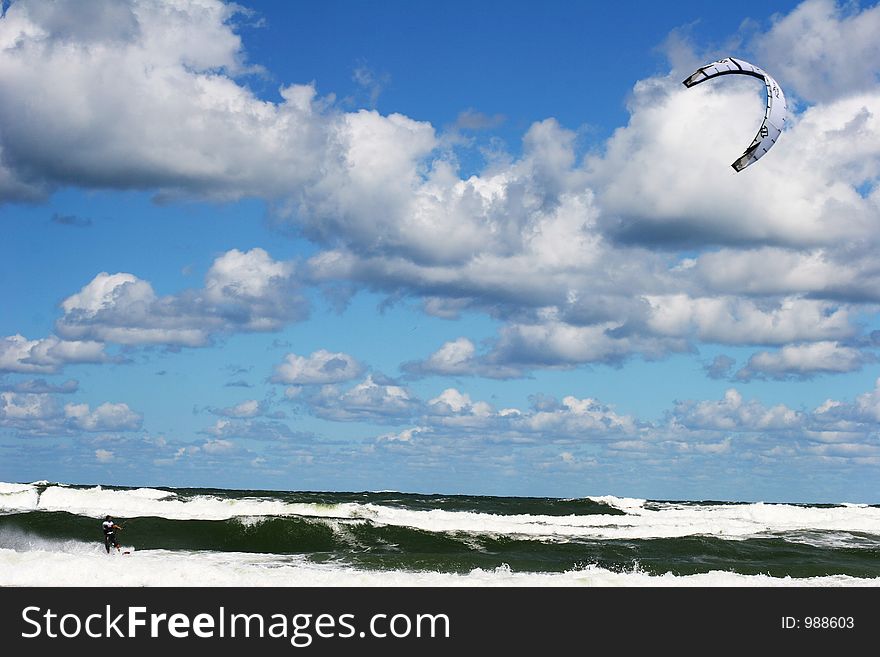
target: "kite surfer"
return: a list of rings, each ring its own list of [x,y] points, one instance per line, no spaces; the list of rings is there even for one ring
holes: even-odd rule
[[[121,547],[116,537],[116,531],[121,531],[122,527],[114,523],[110,515],[107,515],[102,525],[104,536],[105,547],[108,554],[109,554],[111,545],[117,549],[118,553]]]

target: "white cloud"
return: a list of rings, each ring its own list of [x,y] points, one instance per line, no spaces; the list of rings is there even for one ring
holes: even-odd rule
[[[255,248],[245,253],[233,248],[215,260],[206,275],[204,295],[209,303],[210,313],[226,316],[247,331],[276,330],[285,319],[291,318],[301,311],[302,299],[288,298],[292,291],[293,267],[291,263],[274,261],[264,249]],[[232,317],[242,312],[246,315],[243,321]]]
[[[380,435],[375,439],[379,442],[387,442],[391,443],[395,442],[408,443],[412,442],[415,437],[421,433],[428,433],[433,430],[429,427],[417,426],[395,433],[388,433]]]
[[[40,425],[45,422],[57,419],[61,414],[59,406],[53,396],[43,394],[4,392],[0,394],[0,422],[3,426],[24,427],[31,425]]]
[[[291,353],[286,355],[284,361],[275,367],[274,374],[271,380],[277,383],[284,383],[292,385],[309,385],[338,383],[351,380],[359,376],[363,370],[363,366],[349,355],[341,352],[332,352],[322,349],[306,357]]]
[[[259,101],[224,74],[242,71],[241,43],[229,24],[236,8],[220,2],[178,2],[173,5],[148,0],[114,4],[116,12],[90,12],[102,16],[93,29],[70,28],[72,11],[86,24],[86,19],[68,3],[17,2],[10,6],[0,27],[0,45],[3,49],[0,84],[16,92],[0,95],[3,116],[17,116],[16,125],[1,133],[5,163],[17,162],[10,184],[33,196],[66,182],[114,187],[146,184],[176,191],[195,190],[219,197],[241,196],[243,188],[258,188],[258,178],[265,176],[268,185],[278,181],[278,167],[296,160],[304,135],[273,142],[271,132],[299,114],[295,103],[278,107]],[[43,100],[28,111],[21,103],[36,96]]]
[[[386,384],[366,381],[350,391],[327,385],[324,396],[312,396],[310,410],[317,416],[338,421],[370,420],[405,425],[404,429],[379,434],[364,448],[363,455],[381,449],[404,453],[413,467],[439,467],[453,463],[507,463],[507,467],[526,457],[532,464],[619,467],[622,461],[637,461],[651,476],[698,464],[708,476],[726,469],[773,468],[783,460],[804,473],[821,466],[825,458],[854,466],[869,465],[871,459],[880,459],[880,392],[880,379],[875,389],[850,400],[829,400],[811,411],[797,410],[786,405],[745,398],[739,390],[730,389],[719,399],[700,399],[678,402],[662,417],[654,421],[621,413],[599,400],[569,395],[559,399],[537,395],[532,398],[530,409],[498,409],[460,389],[450,387],[423,403],[407,391],[396,396],[406,404],[394,403]],[[224,429],[217,437],[236,435]]]
[[[826,292],[865,282],[860,280],[861,273],[853,267],[853,262],[836,262],[829,251],[820,249],[802,252],[786,249],[764,247],[764,248],[744,250],[724,249],[700,255],[695,262],[695,273],[712,289],[721,293],[780,294]],[[870,284],[862,286],[866,293],[873,294]]]
[[[729,437],[718,443],[698,443],[690,444],[688,448],[700,453],[714,455],[725,454],[731,452],[732,443],[732,439]]]
[[[628,126],[618,129],[608,143],[605,155],[590,160],[591,182],[598,187],[605,228],[624,240],[649,244],[661,241],[671,244],[786,245],[795,248],[813,248],[823,245],[841,245],[852,239],[871,239],[876,207],[856,189],[877,175],[880,146],[877,117],[880,97],[876,90],[807,109],[802,116],[794,115],[776,145],[759,164],[736,174],[729,167],[755,134],[754,120],[763,116],[763,85],[724,78],[689,89],[670,78],[656,78],[636,83]]]
[[[551,118],[531,125],[524,136],[521,156],[494,159],[479,173],[463,179],[432,125],[400,114],[343,110],[308,85],[282,87],[280,102],[262,101],[233,77],[248,65],[233,23],[237,7],[210,1],[116,3],[73,26],[68,4],[21,2],[9,6],[0,29],[0,199],[42,198],[61,186],[157,190],[159,196],[227,199],[256,196],[270,202],[274,220],[291,223],[322,249],[305,268],[313,282],[354,284],[424,297],[426,311],[449,317],[469,309],[488,312],[506,324],[484,354],[464,336],[410,367],[415,374],[517,376],[531,368],[619,362],[635,355],[653,359],[706,342],[773,345],[837,342],[859,333],[853,320],[866,302],[878,300],[880,274],[875,266],[880,205],[880,94],[877,90],[877,7],[861,10],[813,0],[776,19],[768,32],[754,36],[751,47],[786,89],[816,104],[794,112],[780,141],[759,164],[735,175],[729,166],[751,139],[764,108],[760,83],[727,77],[690,89],[682,88],[680,72],[640,80],[632,90],[629,121],[585,161],[578,161],[575,134]],[[206,276],[204,288],[163,297],[132,273],[101,274],[64,302],[56,330],[61,340],[136,345],[200,346],[222,332],[273,330],[304,315],[305,303],[293,290],[293,267],[256,250],[221,255]],[[320,377],[296,357],[276,370],[276,377]],[[0,362],[37,372],[55,371],[16,353],[0,352]]]
[[[274,420],[264,420],[249,416],[230,416],[219,419],[212,425],[200,431],[200,433],[212,436],[212,440],[228,441],[242,439],[257,441],[302,442],[309,442],[313,439],[311,435],[294,431],[285,423]]]
[[[143,419],[141,415],[133,411],[124,403],[112,403],[106,402],[91,410],[88,404],[65,404],[64,409],[64,414],[70,425],[77,429],[90,432],[113,431],[132,431],[140,429]]]
[[[263,249],[255,248],[244,253],[234,249],[218,257],[209,269],[203,290],[187,290],[176,295],[159,297],[148,282],[126,273],[109,274],[103,271],[78,292],[62,302],[63,315],[56,323],[56,331],[62,338],[133,345],[159,344],[191,347],[204,346],[217,333],[239,331],[264,331],[277,330],[286,323],[304,317],[307,304],[297,292],[292,264],[274,261]]]
[[[637,423],[633,418],[617,414],[607,406],[592,398],[579,399],[573,396],[566,396],[559,405],[547,410],[537,410],[530,415],[517,420],[516,426],[543,435],[561,435],[572,437],[595,435],[604,436],[634,435],[637,431]]]
[[[235,445],[232,441],[223,439],[217,439],[215,440],[208,440],[200,446],[201,450],[209,454],[220,454],[227,453],[235,449]]]
[[[859,395],[856,400],[856,407],[860,414],[876,422],[880,422],[880,379],[878,379],[875,386],[874,390]]]
[[[406,371],[417,376],[431,375],[452,376],[466,376],[473,375],[494,378],[507,378],[520,376],[522,373],[520,369],[502,364],[498,365],[488,362],[485,356],[477,354],[475,344],[466,337],[461,337],[445,343],[425,360],[406,363],[401,367]]]
[[[808,344],[787,345],[774,352],[760,351],[751,356],[746,366],[736,374],[738,379],[749,379],[753,377],[765,377],[773,379],[800,378],[812,376],[821,373],[842,373],[858,370],[866,363],[875,359],[854,348],[841,345],[831,341],[822,341]]]
[[[18,334],[0,338],[0,371],[24,373],[41,373],[50,374],[59,372],[67,363],[98,363],[108,360],[101,343],[93,341],[66,341],[53,336],[37,340],[29,340],[23,336]]]
[[[474,344],[469,339],[463,337],[445,343],[440,349],[430,356],[424,364],[425,369],[442,374],[458,374],[467,373],[472,367],[471,363],[476,351]]]
[[[61,305],[66,314],[79,313],[92,317],[100,311],[113,304],[119,302],[134,306],[139,305],[148,305],[155,302],[156,297],[150,285],[130,274],[119,273],[111,276],[105,272],[98,275],[86,286],[77,293],[64,300]]]
[[[472,409],[473,403],[469,395],[462,393],[456,389],[451,388],[445,390],[438,396],[427,403],[433,406],[440,406],[453,413],[458,413],[465,409]]]
[[[420,403],[405,388],[391,383],[377,382],[372,375],[368,375],[365,380],[346,390],[342,390],[338,385],[325,385],[307,397],[306,403],[313,414],[319,417],[337,421],[369,421],[396,423],[407,420],[419,407]]]
[[[416,433],[423,434],[425,438],[464,440],[470,443],[507,442],[547,442],[552,440],[585,441],[623,435],[637,435],[640,426],[634,418],[616,413],[607,406],[594,399],[580,399],[568,395],[560,402],[552,398],[544,399],[532,409],[525,411],[514,408],[497,409],[487,402],[473,399],[470,395],[455,388],[447,388],[435,397],[411,409],[412,418],[420,420]],[[403,442],[411,442],[412,436],[404,432],[400,434],[385,434],[382,440],[391,440],[390,435]]]
[[[108,463],[114,461],[114,452],[109,450],[101,449],[96,449],[95,452],[95,457],[98,462],[103,463]]]
[[[807,340],[825,340],[849,337],[857,330],[850,322],[850,314],[845,306],[817,300],[788,297],[771,304],[760,304],[752,300],[735,297],[693,298],[683,294],[646,297],[652,308],[647,324],[660,335],[685,336],[694,333],[703,341],[731,344],[776,344]]]
[[[662,419],[654,422],[619,413],[599,400],[568,395],[561,400],[540,396],[533,398],[531,409],[505,409],[501,412],[458,389],[450,388],[412,412],[410,429],[378,435],[373,445],[404,451],[413,462],[437,463],[442,454],[443,464],[463,459],[486,464],[494,458],[516,460],[518,451],[501,454],[495,449],[501,445],[520,445],[534,463],[602,466],[618,468],[620,460],[634,459],[653,475],[698,462],[706,474],[740,467],[751,470],[758,463],[766,469],[783,460],[800,471],[809,472],[811,467],[820,467],[828,457],[852,466],[869,465],[880,459],[877,438],[880,434],[880,379],[876,389],[856,397],[854,401],[829,400],[812,411],[800,411],[779,403],[765,403],[757,399],[745,399],[737,389],[729,389],[720,399],[678,401]]]
[[[427,412],[434,422],[447,427],[470,428],[486,427],[492,425],[497,425],[499,416],[493,407],[485,401],[473,401],[469,395],[454,388],[448,388],[427,403]]]
[[[880,58],[880,43],[876,37],[880,30],[880,6],[859,8],[858,3],[837,3],[832,0],[806,0],[787,15],[777,15],[769,32],[759,37],[754,45],[764,61],[782,76],[796,94],[810,102],[823,101],[871,89],[878,83],[876,63]]]
[[[756,432],[786,430],[791,430],[805,426],[805,419],[802,413],[789,408],[782,404],[767,407],[757,400],[745,401],[740,392],[735,389],[728,389],[721,401],[677,402],[674,411],[674,423],[689,429],[704,429],[720,431],[745,432]]]
[[[218,415],[236,418],[251,418],[265,413],[264,404],[256,400],[247,400],[233,406],[212,411]]]
[[[634,353],[640,353],[649,357],[665,355],[671,351],[682,351],[687,349],[687,342],[676,335],[655,337],[630,330],[623,321],[584,326],[548,318],[541,322],[526,324],[514,323],[503,328],[501,334],[492,351],[487,357],[489,362],[524,368],[535,367],[567,367],[590,362],[618,363]]]
[[[63,435],[81,432],[91,432],[136,431],[141,428],[143,421],[142,415],[134,411],[125,403],[102,403],[93,410],[85,403],[68,403],[62,407],[53,395],[46,393],[29,393],[1,392],[0,397],[0,427],[16,429],[25,434],[44,435]]]
[[[234,425],[232,424],[230,420],[223,419],[219,419],[210,427],[204,430],[204,433],[206,433],[217,436],[223,435],[226,430]]]

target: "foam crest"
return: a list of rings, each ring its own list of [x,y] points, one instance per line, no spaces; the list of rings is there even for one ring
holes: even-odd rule
[[[39,552],[45,554],[74,554],[79,555],[98,554],[99,550],[107,554],[102,544],[94,542],[86,542],[69,539],[54,539],[46,538],[30,533],[17,530],[4,529],[0,529],[0,546],[4,549],[8,549],[18,552]]]
[[[647,500],[635,498],[622,498],[614,496],[588,496],[586,499],[612,507],[627,512],[642,508],[645,504]]]
[[[726,538],[744,538],[763,534],[801,530],[816,530],[858,532],[880,535],[880,507],[838,507],[824,508],[758,504],[739,505],[664,505],[656,510],[646,509],[633,501],[626,515],[607,515],[603,514],[558,516],[526,515],[500,515],[466,512],[450,512],[441,510],[417,511],[365,504],[372,512],[371,519],[377,523],[408,526],[426,531],[487,533],[545,539],[570,537],[604,539],[674,538],[693,535],[711,535]]]
[[[40,496],[38,509],[48,511],[66,511],[79,515],[100,517],[107,514],[125,517],[144,515],[152,515],[151,510],[158,504],[166,504],[165,500],[174,500],[177,496],[170,492],[146,488],[129,490],[105,489],[100,486],[86,489],[52,486],[48,486]]]
[[[325,587],[432,586],[445,587],[466,586],[641,587],[806,586],[810,587],[879,586],[880,581],[843,576],[831,576],[808,578],[776,578],[763,575],[746,575],[717,571],[696,575],[650,575],[636,570],[621,573],[593,567],[559,573],[515,572],[504,566],[489,570],[477,569],[465,574],[445,573],[433,571],[374,571],[326,563],[311,563],[302,557],[259,554],[143,550],[128,555],[104,554],[102,548],[85,551],[48,549],[24,551],[0,548],[0,586],[105,586],[109,580],[116,586],[246,586]]]
[[[8,494],[24,492],[31,490],[35,490],[35,486],[32,484],[21,484],[0,482],[0,494]]]
[[[39,497],[38,489],[34,485],[28,484],[16,484],[0,482],[0,513],[7,512],[33,510],[37,508]]]
[[[271,497],[223,497],[211,495],[180,496],[173,492],[149,488],[132,489],[75,488],[51,484],[43,490],[28,484],[0,484],[0,506],[5,512],[38,510],[61,511],[98,518],[108,514],[122,518],[153,516],[176,520],[225,520],[236,518],[247,524],[257,524],[268,517],[293,516],[362,520],[381,525],[408,527],[430,532],[451,532],[515,536],[545,540],[674,538],[695,535],[706,535],[735,539],[785,532],[811,531],[852,532],[880,536],[880,508],[866,505],[845,505],[829,507],[813,507],[784,504],[732,504],[650,503],[637,498],[595,497],[589,499],[626,511],[623,515],[601,514],[567,515],[510,514],[506,515],[470,511],[420,510],[369,502],[348,502],[333,504],[293,502]]]

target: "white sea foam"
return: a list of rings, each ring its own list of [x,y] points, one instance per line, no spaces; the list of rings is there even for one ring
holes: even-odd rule
[[[141,550],[128,555],[106,554],[101,546],[71,542],[57,542],[54,546],[48,541],[34,550],[0,549],[0,586],[105,586],[107,582],[126,587],[145,586],[270,586],[313,587],[356,586],[361,587],[454,586],[619,587],[689,587],[807,586],[811,587],[880,586],[880,579],[863,579],[846,576],[830,576],[807,578],[776,578],[764,575],[745,575],[720,571],[684,576],[668,574],[652,575],[636,570],[621,573],[593,567],[558,573],[515,572],[504,566],[493,569],[476,569],[466,574],[444,573],[432,571],[374,571],[327,563],[311,563],[301,556],[220,552],[172,552],[161,550]]]
[[[30,484],[21,484],[0,482],[0,494],[8,494],[17,493],[34,490],[34,486]]]
[[[0,514],[20,510],[30,510],[36,508],[38,501],[38,492],[36,488],[29,484],[13,484],[0,482]]]
[[[173,519],[222,520],[236,518],[247,524],[256,524],[270,516],[300,516],[367,520],[379,525],[402,526],[433,532],[456,532],[514,536],[547,540],[568,540],[573,538],[622,539],[671,538],[693,535],[709,535],[722,538],[739,539],[781,532],[817,531],[832,532],[858,532],[880,537],[880,508],[863,505],[845,505],[821,508],[782,504],[709,504],[647,503],[640,499],[611,497],[589,498],[625,511],[625,513],[557,516],[524,514],[506,515],[437,509],[416,510],[371,503],[352,502],[335,504],[294,503],[271,497],[230,498],[206,495],[183,498],[172,492],[148,488],[129,490],[95,488],[73,488],[50,484],[40,496],[37,486],[25,484],[0,484],[0,512],[40,510],[69,512],[98,518],[108,514],[123,518],[155,516]]]
[[[626,512],[636,510],[642,508],[645,504],[647,500],[635,498],[622,498],[614,496],[590,496],[586,498],[592,501],[610,506]]]

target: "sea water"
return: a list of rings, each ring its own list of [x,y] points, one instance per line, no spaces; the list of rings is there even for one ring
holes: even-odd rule
[[[396,492],[302,492],[88,486],[38,482],[0,484],[0,586],[100,586],[111,580],[117,586],[819,586],[876,586],[880,581],[880,509],[877,505],[745,503],[702,501],[658,501],[608,496],[571,499],[409,494]],[[127,554],[105,551],[100,523],[108,513],[125,529],[118,536]]]

